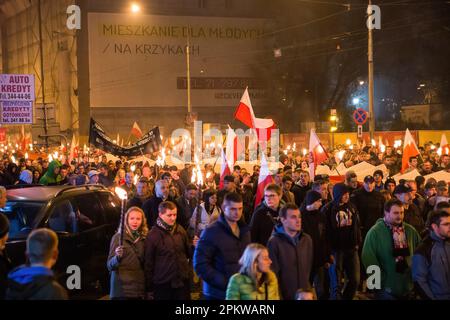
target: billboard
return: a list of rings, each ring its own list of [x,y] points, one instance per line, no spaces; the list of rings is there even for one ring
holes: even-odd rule
[[[189,48],[191,83],[191,100],[194,107],[236,106],[246,86],[250,89],[253,104],[263,104],[266,93],[265,84],[261,79],[261,60],[266,53],[263,49],[265,27],[269,21],[265,19],[177,16],[139,15],[103,13],[89,13],[89,51],[90,99],[92,107],[178,107],[187,105],[187,49]]]

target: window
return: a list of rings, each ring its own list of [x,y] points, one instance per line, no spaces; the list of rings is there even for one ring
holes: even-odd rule
[[[74,209],[75,214],[77,218],[78,228],[79,232],[85,231],[99,226],[105,223],[103,212],[102,208],[98,199],[95,193],[86,193],[84,194],[75,196],[71,202]]]
[[[78,232],[78,223],[76,214],[72,205],[69,200],[65,200],[56,204],[51,210],[48,221],[48,228],[49,228],[56,232],[65,232],[74,233]]]
[[[0,212],[6,215],[9,221],[10,225],[9,237],[13,239],[26,235],[31,231],[35,222],[36,218],[44,203],[22,202],[8,202],[4,208],[0,208]]]
[[[107,223],[111,223],[116,224],[120,220],[121,208],[121,203],[119,199],[110,193],[103,192],[98,194],[100,198],[101,203],[104,210]]]

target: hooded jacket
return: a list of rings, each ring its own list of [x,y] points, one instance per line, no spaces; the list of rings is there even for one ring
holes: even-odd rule
[[[270,208],[266,204],[264,200],[255,210],[252,216],[250,224],[251,232],[251,236],[252,242],[259,243],[266,246],[269,239],[278,221],[279,207],[276,211]]]
[[[144,246],[145,238],[140,238],[137,242],[133,242],[131,236],[127,233],[124,234],[124,242],[123,240],[124,253],[120,260],[115,254],[115,250],[119,245],[120,233],[116,233],[112,238],[110,248],[107,264],[107,267],[111,274],[110,285],[110,298],[145,298],[145,292],[144,257]]]
[[[285,231],[282,225],[277,225],[274,230],[271,237],[268,242],[269,255],[272,262],[272,269],[278,277],[280,290],[282,299],[287,300],[294,300],[297,289],[308,289],[311,287],[309,280],[313,264],[313,243],[311,238],[308,234],[301,232],[294,238],[290,237]]]
[[[55,174],[54,172],[55,168],[60,167],[61,167],[61,163],[57,160],[53,160],[49,165],[47,170],[45,174],[41,177],[39,183],[45,185],[55,185],[61,180],[60,176]]]
[[[250,242],[250,231],[248,226],[242,222],[238,222],[240,233],[238,238],[233,233],[223,214],[221,214],[216,222],[212,224],[203,231],[194,253],[194,267],[196,272],[203,281],[203,293],[212,298],[221,300],[225,299],[226,291],[228,282],[232,275],[239,272],[240,267],[239,261],[245,249]]]
[[[22,266],[13,270],[8,277],[9,286],[7,290],[6,297],[7,300],[67,300],[68,298],[67,293],[61,285],[55,281],[53,272],[49,268],[38,266]]]
[[[344,184],[340,183],[334,186],[333,191],[333,201],[322,207],[321,211],[326,217],[327,221],[326,226],[329,245],[333,251],[348,250],[352,250],[360,246],[362,241],[361,238],[360,221],[358,211],[350,201],[345,204],[340,204],[343,195],[348,192],[348,188]]]
[[[424,299],[450,300],[450,241],[439,238],[434,232],[430,232],[430,235],[425,238],[415,251],[412,262],[412,275],[415,286],[420,295]]]

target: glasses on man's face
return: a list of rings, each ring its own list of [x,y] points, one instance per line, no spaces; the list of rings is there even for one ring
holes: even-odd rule
[[[266,198],[272,199],[276,197],[278,195],[272,194],[267,194],[263,196]]]

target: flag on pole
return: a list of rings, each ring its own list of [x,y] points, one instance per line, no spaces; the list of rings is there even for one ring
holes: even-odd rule
[[[273,178],[271,173],[265,156],[263,152],[261,155],[261,165],[260,172],[258,180],[257,190],[255,198],[255,208],[260,204],[263,199],[264,195],[264,190],[267,185],[273,183]]]
[[[221,159],[222,157],[221,169],[220,178],[219,189],[223,189],[224,184],[224,180],[225,176],[230,175],[231,173],[230,167],[229,167],[224,149],[222,147]]]
[[[77,146],[78,148],[78,143],[74,134],[73,135],[71,143],[69,156],[68,160],[69,164],[73,161],[72,160],[77,158],[78,156],[77,152],[78,154]]]
[[[321,164],[324,161],[328,159],[328,154],[327,154],[325,149],[322,145],[317,135],[313,129],[312,128],[310,133],[309,152],[310,157],[309,162],[309,167],[310,175],[311,179],[313,179],[315,175],[315,173],[317,166]]]
[[[22,125],[21,128],[20,146],[22,152],[26,152],[27,148],[29,143],[31,143],[31,134],[29,135],[26,134],[24,125]]]
[[[271,119],[256,118],[253,110],[248,91],[248,88],[246,88],[234,115],[235,119],[240,121],[247,126],[256,130],[257,136],[259,141],[266,141],[270,139],[271,135],[271,131],[276,128],[275,122]]]
[[[447,139],[445,133],[443,133],[441,139],[440,146],[442,155],[448,155],[450,147],[447,141]]]
[[[403,173],[409,166],[409,158],[412,157],[420,155],[420,152],[409,130],[410,129],[406,129],[403,148],[402,164],[401,173]]]
[[[137,123],[138,122],[134,122],[133,126],[131,130],[131,134],[137,138],[138,138],[138,139],[142,137],[142,135],[143,135],[141,130]]]
[[[227,131],[226,150],[226,158],[227,160],[231,171],[234,165],[237,160],[237,137],[233,129],[229,126],[228,127]]]

